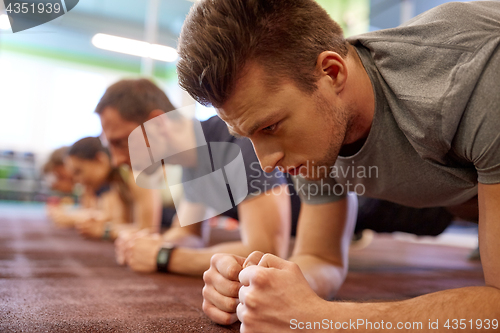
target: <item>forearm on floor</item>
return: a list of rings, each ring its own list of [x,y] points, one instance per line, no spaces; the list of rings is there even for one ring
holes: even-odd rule
[[[210,261],[212,256],[217,253],[226,253],[233,254],[245,257],[249,255],[253,250],[239,241],[234,242],[227,242],[206,248],[196,249],[181,247],[175,248],[172,252],[168,268],[169,272],[186,275],[201,276],[210,266]]]
[[[120,231],[124,230],[125,228],[132,229],[134,228],[134,225],[124,220],[116,219],[112,219],[114,220],[109,221],[109,225],[105,226],[110,229],[108,230],[109,234],[108,237],[113,240],[117,238]]]
[[[330,302],[330,319],[336,322],[355,322],[361,325],[350,326],[347,332],[377,332],[381,330],[382,320],[385,330],[390,326],[400,332],[446,331],[473,332],[491,332],[500,329],[500,290],[493,287],[481,286],[447,290],[421,296],[404,301],[376,303],[350,303]],[[497,324],[494,329],[495,319]]]

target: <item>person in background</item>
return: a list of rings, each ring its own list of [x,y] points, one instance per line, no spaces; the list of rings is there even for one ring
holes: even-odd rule
[[[65,158],[65,166],[75,182],[84,185],[86,193],[91,193],[95,199],[93,204],[84,208],[75,220],[75,226],[83,236],[95,238],[111,238],[116,237],[116,232],[124,225],[129,225],[132,221],[132,210],[133,206],[130,191],[119,170],[111,165],[109,154],[98,137],[87,137],[78,141],[69,149]]]
[[[47,201],[47,213],[50,219],[59,227],[70,227],[74,226],[75,221],[78,217],[79,212],[86,208],[91,208],[95,199],[93,194],[83,190],[83,193],[77,193],[75,187],[75,183],[71,175],[64,165],[64,159],[70,147],[64,146],[53,151],[49,157],[48,161],[44,165],[42,171],[50,189],[53,192]],[[80,209],[74,209],[77,202]]]
[[[130,159],[128,149],[128,137],[132,131],[147,120],[156,116],[159,112],[152,112],[148,118],[150,111],[159,109],[169,111],[174,109],[166,95],[157,93],[158,88],[154,86],[157,90],[152,90],[149,84],[136,84],[131,90],[127,79],[110,86],[102,97],[95,110],[99,116],[103,130],[111,155],[112,165],[130,171]],[[134,203],[134,221],[139,221],[139,228],[123,230],[116,241],[117,263],[125,264],[124,252],[120,250],[134,237],[160,231],[160,225],[170,225],[175,212],[170,208],[173,204],[173,197],[181,195],[180,193],[171,193],[168,189],[164,191],[153,189],[142,188],[135,183],[132,172],[127,172],[126,181],[131,191]],[[151,177],[157,177],[156,173]]]
[[[53,151],[49,157],[48,161],[44,164],[43,169],[43,174],[48,177],[51,177],[49,184],[51,190],[58,192],[65,195],[72,195],[73,192],[74,182],[71,176],[67,170],[64,165],[64,157],[69,149],[66,145]]]
[[[189,224],[181,227],[181,221],[202,221],[208,209],[216,209],[218,198],[213,199],[216,182],[206,182],[203,189],[184,186],[184,197],[178,206],[178,214],[174,220],[174,225],[162,235],[145,235],[129,243],[125,251],[127,264],[134,270],[142,272],[151,272],[162,269],[157,260],[160,251],[170,253],[168,262],[164,263],[165,271],[181,274],[200,276],[209,266],[211,256],[219,251],[234,253],[247,253],[253,249],[260,248],[266,252],[275,253],[282,257],[287,256],[290,233],[291,210],[300,208],[299,196],[291,197],[284,177],[277,172],[268,175],[262,170],[249,140],[236,138],[230,135],[224,122],[216,116],[200,122],[202,131],[195,130],[196,119],[169,119],[170,112],[157,123],[164,125],[164,130],[175,132],[175,136],[183,140],[177,140],[165,133],[155,136],[149,131],[148,138],[150,143],[155,142],[162,146],[170,145],[172,150],[183,152],[182,157],[177,154],[171,159],[166,158],[165,163],[174,163],[182,166],[182,180],[184,184],[210,173],[212,169],[211,160],[216,165],[229,165],[233,160],[235,153],[229,144],[216,153],[212,152],[211,159],[207,152],[205,142],[212,144],[223,142],[237,145],[242,154],[248,191],[247,197],[239,204],[221,214],[239,225],[240,238],[227,239],[222,238],[220,244],[214,244],[215,232],[208,237],[202,236],[202,225],[207,222]],[[196,141],[197,149],[188,149]],[[211,196],[204,195],[209,191],[213,191]],[[228,220],[220,217],[214,220]]]
[[[156,259],[164,240],[168,239],[169,245],[163,251],[168,252],[169,262],[163,263],[164,270],[175,273],[200,276],[210,266],[210,258],[214,253],[223,252],[246,255],[257,249],[286,257],[288,250],[288,243],[290,235],[290,200],[285,190],[281,191],[274,190],[275,193],[265,193],[261,190],[260,195],[250,196],[236,207],[241,233],[241,241],[219,244],[212,247],[205,247],[197,240],[199,233],[199,224],[194,224],[184,227],[178,227],[168,230],[163,238],[159,233],[132,235],[122,232],[116,242],[117,261],[123,263],[127,257],[135,270],[142,271],[154,271],[158,268]],[[122,80],[109,87],[95,109],[100,118],[103,130],[109,143],[112,157],[115,164],[131,164],[128,143],[129,135],[138,127],[152,119],[174,109],[165,93],[152,82],[146,79]],[[209,141],[225,141],[228,136],[226,125],[219,119],[213,118],[204,123],[207,128],[211,128]],[[192,119],[181,118],[176,120],[181,140],[195,140]],[[179,208],[190,213],[196,213],[202,205],[190,195]],[[240,141],[246,148],[242,148],[243,156],[252,153],[253,162],[257,161],[249,140],[245,139]],[[286,187],[285,181],[276,177],[269,182],[276,182],[278,186]],[[127,249],[132,249],[129,255]]]

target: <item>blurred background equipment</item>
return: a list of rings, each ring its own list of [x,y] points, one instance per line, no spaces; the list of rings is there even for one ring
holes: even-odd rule
[[[42,188],[38,170],[35,163],[35,155],[30,152],[0,151],[0,200],[33,201],[41,201],[45,198],[42,192]]]

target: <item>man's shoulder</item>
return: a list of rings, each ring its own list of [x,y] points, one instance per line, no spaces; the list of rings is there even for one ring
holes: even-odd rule
[[[365,67],[373,67],[373,77],[382,90],[385,99],[395,119],[397,125],[420,155],[439,160],[449,151],[460,121],[475,87],[483,72],[484,68],[500,43],[500,2],[480,1],[469,3],[451,3],[439,6],[416,17],[403,26],[362,35],[349,39],[359,52]]]
[[[429,23],[437,20],[448,19],[461,25],[468,21],[475,21],[478,15],[486,15],[486,17],[490,17],[492,15],[500,15],[500,2],[496,1],[472,1],[470,2],[449,2],[439,5],[416,16],[404,24],[402,26],[409,26],[419,22],[422,23]]]
[[[359,35],[348,38],[349,43],[355,44],[359,42],[364,45],[378,42],[387,46],[395,43],[413,45],[423,45],[441,48],[459,49],[472,52],[482,45],[486,39],[500,35],[500,1],[478,1],[476,2],[453,2],[440,5],[415,17],[404,24],[394,28],[380,30]]]

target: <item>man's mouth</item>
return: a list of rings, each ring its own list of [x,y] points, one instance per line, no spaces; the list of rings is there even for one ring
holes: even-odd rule
[[[286,168],[286,172],[291,175],[294,176],[295,176],[300,173],[300,169],[302,165],[302,164],[295,167],[290,167]]]

